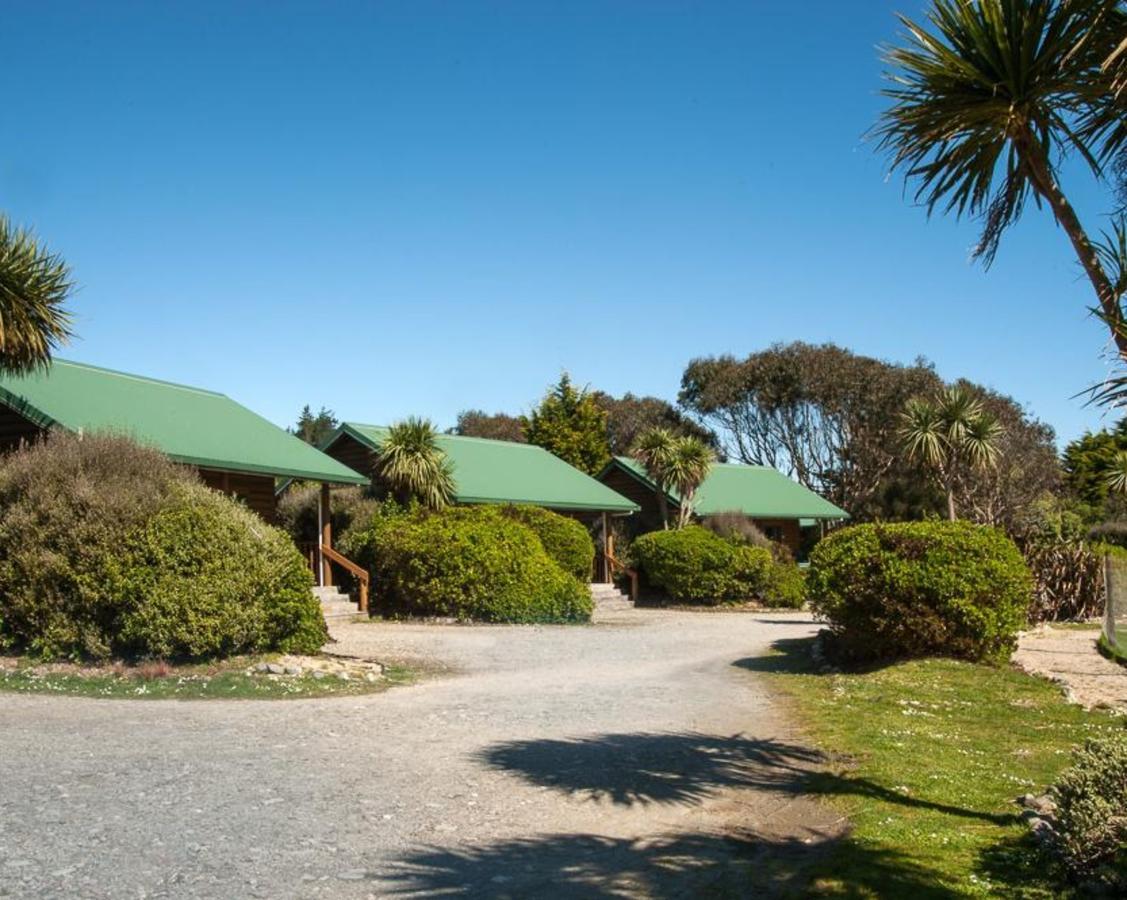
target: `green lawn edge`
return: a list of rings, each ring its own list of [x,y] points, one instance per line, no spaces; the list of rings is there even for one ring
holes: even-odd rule
[[[1051,862],[1036,845],[1015,801],[1019,795],[1042,792],[1068,764],[1072,749],[1090,738],[1123,727],[1122,720],[1102,711],[1087,712],[1066,702],[1058,686],[1008,666],[995,667],[943,659],[902,662],[862,672],[818,672],[810,654],[813,638],[776,641],[774,655],[739,663],[764,673],[804,737],[825,754],[822,770],[811,775],[803,787],[849,819],[850,830],[824,853],[813,855],[796,881],[804,886],[794,896],[845,897],[1003,897],[1044,898],[1068,895]]]
[[[137,674],[74,674],[62,672],[35,672],[32,666],[0,670],[0,693],[8,693],[80,697],[92,699],[205,701],[210,700],[293,700],[359,696],[383,692],[391,688],[416,682],[419,676],[413,669],[396,665],[386,665],[381,678],[372,683],[356,677],[346,681],[333,677],[316,678],[310,673],[294,676],[247,675],[241,668],[233,668],[207,675],[203,666],[182,667],[165,676],[143,677]]]

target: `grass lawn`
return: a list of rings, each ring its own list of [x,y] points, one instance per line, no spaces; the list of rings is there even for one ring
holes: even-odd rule
[[[86,666],[59,664],[44,665],[21,659],[6,659],[0,669],[0,691],[28,693],[72,695],[96,698],[200,700],[209,699],[294,699],[369,694],[414,681],[415,674],[405,667],[385,666],[383,677],[373,682],[358,678],[315,677],[310,671],[298,676],[270,676],[257,673],[247,675],[247,670],[270,657],[241,657],[214,663],[169,666],[165,664]]]
[[[1014,799],[1023,793],[1040,793],[1069,761],[1070,748],[1108,730],[1124,727],[1115,717],[1065,704],[1058,687],[1010,668],[994,668],[946,660],[911,661],[857,674],[811,674],[808,640],[779,644],[782,655],[765,664],[812,741],[832,757],[828,772],[813,776],[809,787],[846,815],[854,827],[848,837],[814,865],[812,894],[818,896],[931,898],[969,896],[1022,897],[1061,896],[1020,818]]]

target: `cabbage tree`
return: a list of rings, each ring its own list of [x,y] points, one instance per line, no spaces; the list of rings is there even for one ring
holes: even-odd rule
[[[1068,155],[1080,160],[1097,178],[1103,178],[1108,164],[1127,150],[1127,100],[1124,39],[1127,34],[1127,6],[1120,0],[933,0],[923,25],[901,15],[905,40],[884,53],[891,85],[883,92],[892,102],[874,130],[881,148],[890,153],[893,167],[915,186],[915,197],[930,213],[936,210],[980,218],[983,228],[974,254],[989,265],[1007,228],[1019,219],[1030,199],[1048,206],[1067,235],[1096,296],[1095,310],[1108,326],[1120,358],[1127,359],[1127,329],[1121,304],[1123,293],[1065,193],[1060,181],[1061,161]],[[1113,232],[1122,233],[1123,221],[1113,223]]]
[[[432,510],[444,508],[452,502],[455,494],[455,485],[452,465],[437,443],[437,431],[431,421],[415,417],[411,417],[391,427],[378,448],[374,470],[377,477],[401,503],[417,502]]]
[[[70,315],[64,307],[73,287],[68,267],[61,258],[44,247],[31,232],[13,226],[7,217],[0,213],[0,373],[20,374],[48,364],[55,349],[71,337]]]
[[[996,464],[1002,430],[996,418],[984,410],[982,404],[964,389],[957,386],[944,391],[932,399],[914,398],[908,402],[902,414],[901,436],[910,460],[924,465],[934,476],[946,495],[949,521],[956,521],[955,487],[957,480],[965,469],[981,469]]]

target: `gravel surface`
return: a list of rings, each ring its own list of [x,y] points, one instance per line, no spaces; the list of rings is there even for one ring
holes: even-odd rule
[[[1019,636],[1019,645],[1012,660],[1025,671],[1058,681],[1065,687],[1070,700],[1086,707],[1112,707],[1127,712],[1127,668],[1104,657],[1096,646],[1101,632],[1098,628],[1087,629],[1042,627]]]
[[[747,877],[771,878],[778,861],[821,841],[835,828],[827,811],[796,793],[801,774],[819,760],[790,735],[754,672],[772,641],[811,634],[815,627],[801,615],[630,611],[588,627],[468,627],[369,623],[337,626],[334,652],[425,666],[429,674],[418,684],[370,696],[313,700],[153,702],[0,694],[0,896],[118,897],[652,896],[745,893]]]

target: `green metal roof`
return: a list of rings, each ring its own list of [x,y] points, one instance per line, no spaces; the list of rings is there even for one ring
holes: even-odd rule
[[[21,377],[0,375],[0,401],[42,428],[60,427],[73,432],[109,432],[128,435],[141,443],[154,447],[178,462],[211,469],[335,483],[366,484],[366,478],[222,394],[200,389],[57,359],[46,370]]]
[[[460,503],[514,503],[580,511],[633,512],[640,507],[542,448],[532,445],[497,440],[451,435],[439,435],[437,442],[452,464],[456,488],[456,501]],[[342,425],[322,446],[327,449],[344,433],[375,451],[386,437],[388,428],[349,422]]]
[[[714,466],[696,494],[695,513],[704,516],[737,511],[754,518],[796,518],[806,520],[830,520],[850,518],[846,512],[771,467],[719,463]],[[629,457],[618,456],[606,467],[619,466],[653,489],[654,485],[639,462]],[[679,503],[677,492],[669,491],[669,498],[675,504]]]

